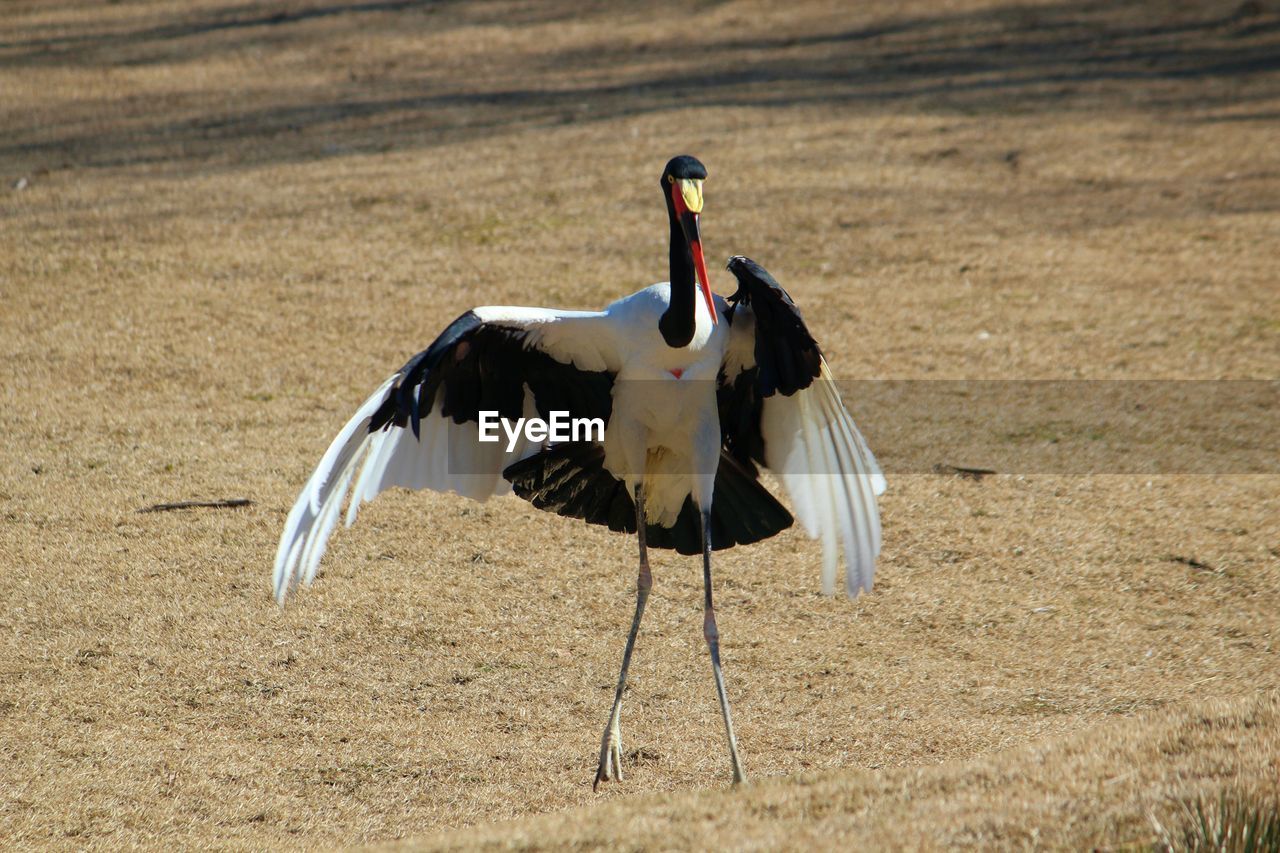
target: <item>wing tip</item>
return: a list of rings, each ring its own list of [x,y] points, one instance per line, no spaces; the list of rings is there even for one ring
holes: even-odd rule
[[[848,600],[855,600],[863,593],[869,594],[873,592],[874,580],[874,565],[864,572],[861,567],[848,571],[846,577],[845,591]]]
[[[867,475],[870,479],[872,489],[875,496],[883,495],[887,490],[887,479],[881,472]]]

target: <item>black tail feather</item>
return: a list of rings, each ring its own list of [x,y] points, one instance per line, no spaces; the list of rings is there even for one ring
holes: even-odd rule
[[[503,472],[516,494],[541,509],[607,527],[616,532],[635,533],[635,502],[624,483],[604,468],[604,448],[592,443],[563,443],[513,464]],[[759,482],[752,471],[726,454],[722,454],[716,477],[712,506],[711,528],[713,549],[717,550],[767,539],[793,524],[791,514]],[[675,550],[683,555],[701,553],[700,513],[690,497],[685,503],[672,526],[648,525],[645,533],[648,546]]]

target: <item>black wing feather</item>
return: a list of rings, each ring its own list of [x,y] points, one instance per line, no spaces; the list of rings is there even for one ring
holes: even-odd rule
[[[441,401],[441,414],[457,423],[478,421],[480,410],[497,411],[500,417],[514,419],[523,417],[525,386],[533,393],[540,416],[547,419],[552,411],[566,411],[571,418],[601,418],[607,425],[612,411],[613,374],[608,371],[587,371],[558,361],[544,352],[527,346],[523,330],[485,322],[471,310],[452,322],[428,349],[414,356],[401,368],[399,384],[372,417],[369,432],[408,425],[419,438],[421,417],[432,410],[438,396]]]
[[[624,483],[604,468],[604,449],[595,443],[571,442],[554,446],[509,466],[502,474],[512,484],[514,493],[541,509],[610,528],[615,532],[635,533],[635,503]],[[726,454],[722,454],[715,481],[712,505],[712,542],[714,550],[749,544],[772,536],[794,523],[791,515],[757,480],[753,471],[749,471]],[[673,526],[665,527],[650,523],[646,528],[646,541],[650,547],[675,550],[684,555],[701,553],[700,517],[692,499],[687,497]]]
[[[756,465],[765,465],[765,447],[760,425],[764,399],[775,394],[789,396],[810,386],[820,374],[822,361],[821,350],[805,325],[799,309],[785,289],[755,261],[742,256],[733,256],[726,267],[738,278],[739,288],[729,299],[731,314],[740,305],[749,306],[755,321],[754,365],[733,376],[722,373],[719,378],[718,403],[724,450],[754,474]]]
[[[733,307],[743,303],[751,307],[756,323],[755,358],[759,372],[756,382],[760,396],[767,397],[777,393],[789,396],[808,387],[819,376],[822,358],[820,348],[807,329],[799,309],[784,288],[756,262],[743,256],[733,256],[726,267],[738,278],[739,288],[728,300]]]

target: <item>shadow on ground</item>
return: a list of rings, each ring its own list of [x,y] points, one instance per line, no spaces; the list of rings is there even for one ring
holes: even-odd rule
[[[1172,112],[1196,121],[1275,121],[1280,115],[1269,102],[1280,95],[1280,13],[1258,4],[1105,3],[1009,4],[971,13],[879,14],[873,6],[849,15],[851,25],[832,31],[829,20],[798,20],[781,29],[733,18],[705,28],[655,27],[652,22],[678,16],[665,5],[612,27],[579,31],[572,24],[607,12],[604,6],[478,4],[471,6],[416,0],[381,1],[304,5],[268,3],[138,13],[105,30],[102,23],[17,25],[0,45],[0,67],[31,79],[69,67],[135,72],[215,58],[234,69],[201,90],[149,96],[122,89],[109,98],[64,101],[53,114],[10,108],[0,158],[20,160],[22,167],[93,166],[164,162],[179,168],[215,160],[237,165],[295,161],[340,154],[423,147],[551,124],[590,122],[693,107],[782,108],[801,106],[970,114],[1116,109]],[[446,39],[475,40],[475,62],[444,65],[431,59]],[[400,35],[404,52],[372,56],[362,49],[372,35]],[[279,57],[289,56],[321,72],[304,83]],[[93,118],[124,112],[132,119],[99,131]],[[484,44],[496,31],[511,37],[490,51]]]

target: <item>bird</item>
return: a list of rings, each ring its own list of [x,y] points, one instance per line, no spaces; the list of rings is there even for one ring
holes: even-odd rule
[[[653,581],[648,547],[702,556],[703,630],[726,736],[733,784],[746,782],[724,681],[711,572],[713,551],[764,540],[790,527],[796,519],[759,479],[763,467],[780,479],[808,536],[822,539],[822,590],[832,595],[842,560],[847,596],[870,590],[882,536],[876,498],[885,490],[885,477],[842,401],[829,367],[790,295],[762,266],[741,255],[727,261],[738,287],[727,299],[712,292],[699,231],[707,169],[695,156],[680,155],[667,162],[660,179],[669,221],[669,281],[651,285],[594,312],[489,305],[466,311],[376,389],[334,438],[287,516],[274,564],[274,596],[282,606],[296,583],[311,584],[345,502],[350,526],[361,504],[394,487],[452,492],[478,500],[512,492],[538,508],[638,537],[639,555],[635,606],[592,786],[623,779],[621,709],[630,663]],[[480,420],[495,415],[509,423],[557,412],[604,423],[603,437],[551,442],[526,430],[507,443],[480,440]]]

